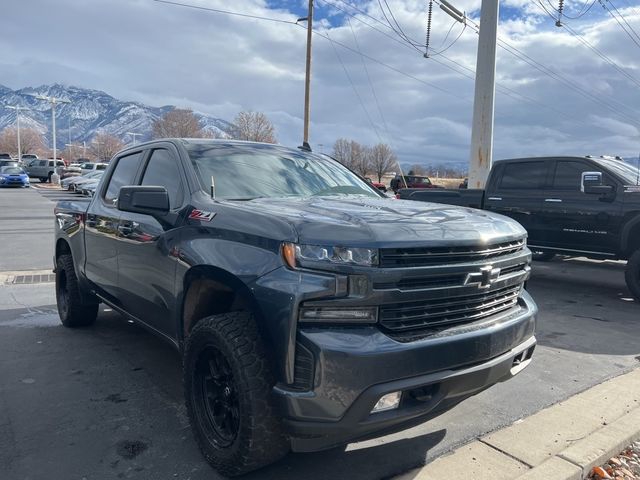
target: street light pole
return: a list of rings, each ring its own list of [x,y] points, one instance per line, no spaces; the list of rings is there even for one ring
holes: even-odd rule
[[[126,132],[127,134],[132,136],[133,140],[133,145],[136,145],[136,138],[137,136],[141,136],[143,134],[131,132]]]
[[[306,20],[307,22],[307,33],[306,56],[305,81],[304,111],[303,144],[302,149],[311,150],[309,142],[310,105],[310,88],[311,70],[312,36],[314,0],[308,0],[308,13],[307,17],[298,19],[298,22]]]
[[[18,159],[19,162],[23,161],[22,160],[21,142],[20,131],[20,111],[22,110],[26,110],[26,108],[18,106],[7,106],[7,108],[11,109],[16,111],[17,134]]]
[[[52,127],[53,149],[53,156],[54,160],[57,159],[56,133],[56,124],[55,119],[56,105],[64,103],[72,103],[68,100],[62,99],[50,96],[40,95],[35,95],[36,99],[47,101],[51,104],[52,116]]]

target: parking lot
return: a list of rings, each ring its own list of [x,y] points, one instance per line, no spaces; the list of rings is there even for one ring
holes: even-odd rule
[[[1,478],[14,479],[176,478],[193,479],[217,478],[215,472],[205,463],[193,440],[183,404],[181,386],[180,356],[167,344],[107,309],[103,309],[94,328],[66,330],[58,322],[52,282],[24,285],[5,284],[0,289],[0,465]],[[313,454],[292,454],[276,464],[245,477],[258,479],[387,478],[430,460],[471,439],[505,425],[640,365],[639,307],[632,299],[623,280],[624,263],[560,258],[549,263],[536,263],[528,287],[539,306],[538,345],[533,364],[514,380],[493,387],[434,420],[405,432],[335,450]],[[53,201],[70,196],[62,192],[32,188],[27,190],[0,190],[0,229],[4,251],[0,261],[0,274],[12,271],[41,270],[51,268],[53,249]]]

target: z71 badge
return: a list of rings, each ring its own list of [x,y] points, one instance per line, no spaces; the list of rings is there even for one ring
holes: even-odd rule
[[[205,221],[210,221],[214,218],[215,214],[214,212],[206,211],[204,211],[195,209],[190,213],[188,218],[191,219]]]

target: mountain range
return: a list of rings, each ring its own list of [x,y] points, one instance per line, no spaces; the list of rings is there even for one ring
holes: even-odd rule
[[[46,137],[47,143],[51,145],[51,107],[48,102],[35,98],[36,94],[67,100],[71,103],[61,103],[56,106],[56,121],[57,147],[63,149],[66,143],[88,142],[98,133],[112,134],[128,144],[132,139],[128,132],[141,133],[136,141],[144,141],[151,138],[153,121],[177,107],[170,105],[158,107],[149,106],[139,102],[119,100],[102,91],[58,84],[35,86],[16,90],[0,85],[0,130],[16,125],[16,111],[5,106],[18,106],[26,109],[20,111],[21,127],[28,127],[36,129]],[[194,112],[203,127],[218,136],[226,137],[233,126],[230,122],[202,113]]]

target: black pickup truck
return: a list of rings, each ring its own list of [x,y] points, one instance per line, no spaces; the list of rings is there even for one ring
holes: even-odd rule
[[[226,141],[170,139],[132,146],[113,157],[92,200],[60,202],[56,206],[55,270],[58,312],[66,327],[85,327],[95,322],[101,301],[170,342],[182,352],[185,401],[194,435],[206,459],[223,474],[238,475],[274,461],[289,451],[316,451],[412,426],[435,416],[496,383],[511,378],[529,364],[536,342],[534,334],[537,308],[523,286],[530,273],[531,252],[526,246],[526,231],[510,218],[470,209],[389,199],[343,166],[327,157],[274,145]]]
[[[549,260],[557,253],[595,258],[628,259],[625,277],[628,287],[635,298],[640,301],[640,176],[637,168],[616,157],[539,157],[504,160],[495,163],[490,173],[485,190],[480,189],[438,190],[430,191],[411,189],[399,191],[399,198],[474,207],[499,213],[515,219],[527,230],[529,247],[535,252],[534,259]]]

